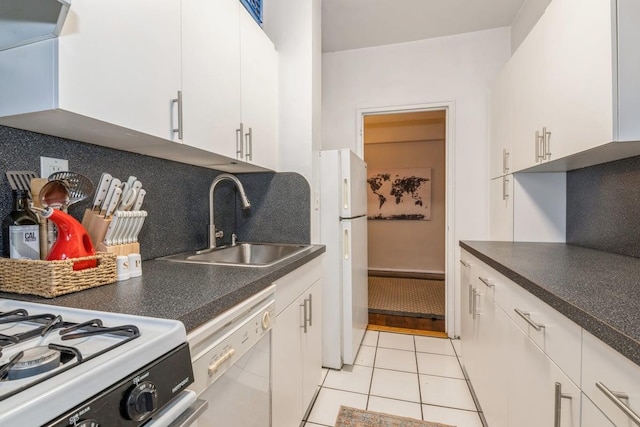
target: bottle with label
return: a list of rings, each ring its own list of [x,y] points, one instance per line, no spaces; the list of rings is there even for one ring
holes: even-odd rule
[[[3,225],[3,256],[16,259],[31,259],[40,260],[39,226],[39,222],[35,213],[29,209],[29,205],[28,192],[24,190],[13,190],[13,210],[4,218]]]

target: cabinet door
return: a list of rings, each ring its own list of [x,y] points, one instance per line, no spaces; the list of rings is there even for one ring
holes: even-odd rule
[[[471,381],[488,424],[493,427],[508,426],[507,420],[508,396],[506,392],[508,385],[508,371],[503,367],[508,366],[510,354],[506,345],[506,338],[508,334],[510,320],[500,308],[496,306],[493,297],[494,288],[492,283],[488,281],[483,273],[479,272],[480,276],[476,278],[476,307],[475,320],[477,331],[477,353],[478,365],[474,372],[470,373]],[[480,281],[479,277],[485,279],[486,283]]]
[[[556,366],[529,338],[520,328],[511,322],[509,336],[509,355],[510,359],[508,391],[509,401],[508,425],[522,427],[555,426],[554,422],[557,406],[560,405],[560,427],[580,427],[580,389],[560,371]],[[557,402],[555,393],[559,393],[563,397]],[[555,388],[559,383],[559,389]]]
[[[244,160],[272,169],[277,170],[278,163],[278,56],[273,44],[256,22],[242,7],[240,16],[241,60],[241,98],[242,120],[244,127]]]
[[[499,73],[490,90],[490,124],[489,141],[490,163],[490,177],[493,178],[499,177],[509,173],[511,149],[512,127],[512,116],[510,78],[510,62],[508,62]]]
[[[182,59],[183,77],[182,81],[183,101],[183,143],[235,159],[240,136],[236,131],[241,123],[240,100],[240,49],[239,16],[242,7],[237,0],[218,0],[214,1],[196,0],[183,0],[182,5],[182,44],[183,48]]]
[[[547,41],[545,45],[546,65],[546,81],[545,124],[551,133],[550,148],[554,158],[564,157],[612,141],[613,121],[614,114],[612,110],[614,85],[612,71],[614,64],[612,34],[612,6],[610,1],[592,0],[553,0],[544,12],[547,23]]]
[[[536,131],[542,131],[543,126],[545,126],[543,116],[545,105],[545,68],[549,66],[545,59],[545,33],[547,25],[544,14],[511,58],[511,92],[513,111],[513,123],[512,158],[513,173],[538,164],[537,151]]]
[[[499,178],[492,179],[490,183],[490,218],[489,231],[491,240],[504,241],[513,241],[514,235],[513,187],[513,175],[507,175]]]
[[[301,389],[303,374],[303,368],[301,354],[301,332],[304,298],[301,297],[292,303],[278,315],[272,333],[272,426],[297,427],[302,420],[303,396]]]
[[[582,402],[581,427],[616,427],[595,405],[586,395],[582,394]]]
[[[462,361],[468,372],[472,367],[475,359],[474,348],[474,320],[472,312],[473,285],[471,281],[472,270],[477,265],[466,252],[461,251],[461,277],[460,284],[461,306],[461,339]]]
[[[180,59],[180,0],[112,0],[103,2],[90,0],[74,0],[73,4],[58,41],[58,103],[57,108],[69,111],[123,127],[167,139],[172,137],[171,100],[175,98],[180,87],[181,72]],[[153,21],[145,25],[151,12]]]
[[[322,367],[322,335],[321,331],[322,323],[322,290],[321,281],[317,280],[314,284],[303,296],[309,299],[307,312],[308,318],[306,332],[301,327],[302,356],[302,408],[303,414],[309,406],[315,394],[320,382]]]
[[[636,426],[631,420],[613,401],[606,393],[607,389],[615,394],[621,393],[627,396],[619,398],[619,403],[626,406],[640,418],[640,367],[632,362],[592,335],[584,330],[583,335],[582,368],[582,385],[583,391],[616,426]]]

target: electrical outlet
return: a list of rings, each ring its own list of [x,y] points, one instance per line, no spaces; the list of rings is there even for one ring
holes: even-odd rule
[[[68,171],[69,167],[68,160],[64,159],[60,159],[40,156],[40,168],[41,174],[39,175],[43,178],[47,178],[53,173],[63,171]]]

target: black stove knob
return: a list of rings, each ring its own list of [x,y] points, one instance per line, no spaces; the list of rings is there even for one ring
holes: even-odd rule
[[[144,419],[157,409],[157,392],[156,387],[153,383],[146,381],[135,386],[128,395],[126,402],[126,409],[128,417],[132,420],[136,421],[140,421]]]
[[[73,427],[100,427],[99,423],[97,421],[93,420],[83,420],[78,424],[74,424]]]

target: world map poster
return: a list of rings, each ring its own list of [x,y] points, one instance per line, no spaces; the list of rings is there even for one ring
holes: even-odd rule
[[[367,195],[367,218],[371,220],[431,220],[431,168],[399,168],[386,170],[369,170],[367,182],[368,186]]]

